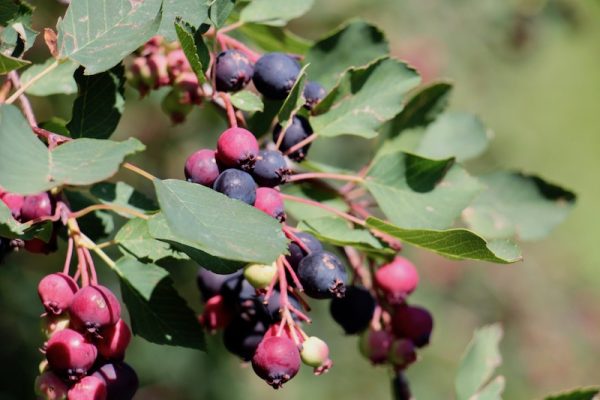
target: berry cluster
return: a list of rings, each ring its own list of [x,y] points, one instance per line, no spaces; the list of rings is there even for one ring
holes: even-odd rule
[[[39,367],[41,375],[37,378],[35,386],[37,395],[44,399],[93,400],[114,400],[131,399],[137,390],[138,380],[136,373],[131,367],[123,362],[126,349],[131,339],[131,332],[128,326],[121,318],[121,306],[115,295],[106,287],[96,284],[90,284],[79,288],[74,278],[65,273],[54,273],[43,277],[38,286],[38,293],[45,310],[42,316],[42,330],[47,340],[42,349],[46,358]]]

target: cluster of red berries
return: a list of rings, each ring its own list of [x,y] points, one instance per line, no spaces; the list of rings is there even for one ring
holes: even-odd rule
[[[40,365],[40,375],[36,380],[35,389],[38,396],[43,399],[92,400],[121,400],[133,398],[138,386],[138,379],[134,370],[124,362],[125,352],[131,339],[131,332],[127,324],[121,318],[121,308],[118,298],[107,288],[96,283],[79,288],[74,278],[64,273],[55,273],[43,277],[38,286],[38,293],[45,310],[42,319],[42,330],[47,340],[42,349],[46,358]]]

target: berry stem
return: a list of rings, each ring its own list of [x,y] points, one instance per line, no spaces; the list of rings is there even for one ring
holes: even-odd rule
[[[69,236],[68,243],[67,251],[64,265],[63,269],[63,273],[67,275],[69,274],[70,266],[72,258],[74,242],[73,238]]]
[[[300,292],[304,291],[304,290],[295,272],[288,261],[283,256],[282,261],[287,270],[290,275],[293,282],[296,287]]]
[[[261,55],[251,49],[241,42],[231,37],[220,32],[216,34],[218,41],[222,40],[227,46],[238,50],[242,52],[249,58],[252,63],[254,63],[259,59]]]
[[[363,220],[329,206],[322,204],[312,200],[302,198],[295,196],[281,193],[281,197],[285,200],[301,203],[309,205],[320,208],[326,211],[330,212],[358,225],[365,226],[366,222]]]
[[[124,168],[128,169],[133,172],[151,181],[153,181],[157,179],[156,177],[144,170],[128,162],[122,164]]]
[[[282,224],[282,229],[285,235],[291,240],[297,243],[299,247],[307,253],[311,254],[311,251],[309,247],[301,240],[297,237],[289,226],[284,224],[283,226]]]
[[[369,272],[365,268],[363,264],[363,260],[360,254],[357,250],[350,246],[344,246],[344,250],[349,262],[352,267],[354,271],[354,281],[358,280],[361,284],[367,288],[370,288]]]
[[[95,267],[94,262],[88,249],[83,247],[82,252],[83,254],[86,259],[87,264],[89,269],[91,273],[91,281],[93,285],[97,285],[97,276]]]
[[[238,126],[235,110],[231,102],[229,95],[226,93],[219,92],[218,94],[224,102],[230,127],[237,128]]]
[[[130,208],[114,204],[95,204],[97,205],[92,205],[71,214],[71,217],[77,219],[82,217],[94,211],[101,210],[110,210],[116,213],[122,213],[131,215],[145,220],[147,220],[150,218],[146,215]]]
[[[365,181],[361,177],[342,174],[328,173],[313,172],[311,173],[306,173],[294,174],[287,178],[286,182],[295,182],[304,180],[317,179],[328,179],[345,181],[361,183]]]
[[[287,155],[291,154],[316,140],[318,136],[315,132],[307,137],[303,140],[293,146],[283,154]],[[282,142],[283,138],[283,131],[281,136],[280,134],[281,140]]]
[[[408,381],[405,376],[402,372],[398,371],[396,378],[392,380],[392,392],[394,400],[410,400],[414,399],[411,393]]]
[[[222,35],[228,32],[235,30],[244,25],[244,22],[242,21],[238,21],[222,28],[219,30],[219,34]]]
[[[59,65],[59,60],[55,61],[46,68],[36,75],[29,80],[26,84],[22,85],[6,100],[5,104],[11,104],[18,98],[31,86],[40,79],[49,73],[53,70]]]
[[[82,251],[82,247],[77,247],[76,252],[77,252],[78,260],[78,270],[81,276],[81,283],[82,287],[88,286],[89,284],[89,277],[87,268],[86,263],[86,259]]]
[[[31,127],[37,127],[37,122],[35,118],[31,104],[28,98],[24,94],[18,97],[24,114],[28,122]],[[12,86],[16,88],[21,86],[20,78],[16,71],[11,71],[8,76],[9,80],[6,82],[12,82]]]

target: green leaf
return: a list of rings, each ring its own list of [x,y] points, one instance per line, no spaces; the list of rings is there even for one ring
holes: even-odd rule
[[[26,239],[39,238],[47,242],[49,239],[52,232],[52,222],[47,222],[30,226],[19,222],[14,219],[9,208],[0,200],[0,237],[12,239],[17,238]]]
[[[183,51],[192,69],[198,78],[199,82],[203,83],[206,82],[206,78],[205,74],[210,62],[210,53],[203,40],[202,36],[202,32],[197,30],[192,26],[186,22],[181,20],[176,20],[175,25],[175,29]]]
[[[105,139],[111,136],[119,123],[124,107],[124,67],[120,65],[105,72],[91,76],[84,75],[83,68],[79,68],[75,73],[75,79],[79,88],[79,94],[73,105],[72,117],[67,126],[73,138],[86,137],[100,139]]]
[[[365,67],[350,69],[345,73],[336,87],[319,105],[316,110],[319,115],[310,119],[315,132],[322,136],[331,137],[346,134],[356,135],[366,138],[372,138],[378,135],[377,129],[403,109],[403,98],[407,92],[419,84],[420,78],[416,72],[400,61],[388,58],[383,58]]]
[[[487,129],[479,118],[469,113],[447,112],[439,117],[430,125],[426,129],[416,152],[421,155],[431,158],[439,158],[456,157],[458,161],[462,161],[475,158],[483,153],[487,148],[489,140],[489,135]]]
[[[297,54],[305,54],[311,46],[312,42],[306,39],[302,38],[287,30],[278,27],[256,24],[245,24],[237,29],[248,39],[266,52],[287,52]]]
[[[546,396],[545,400],[594,400],[596,395],[600,394],[600,388],[581,388],[583,389],[578,389],[564,393],[547,397]]]
[[[389,45],[383,33],[375,26],[360,20],[354,20],[339,27],[314,44],[307,54],[305,61],[311,64],[310,79],[315,80],[327,88],[332,88],[347,68],[363,66],[389,53]],[[392,83],[386,80],[386,84]]]
[[[304,87],[306,79],[306,71],[309,65],[305,65],[299,73],[294,84],[282,105],[278,113],[278,118],[279,122],[284,128],[286,130],[292,122],[292,118],[305,103],[303,96]]]
[[[70,61],[66,61],[48,73],[42,78],[27,88],[26,93],[30,95],[41,96],[46,96],[56,94],[72,94],[77,92],[77,85],[73,77],[73,75],[78,66],[77,64]],[[21,76],[21,85],[27,85],[30,80],[48,67],[53,63],[57,61],[50,57],[47,61],[42,64],[31,65]]]
[[[61,58],[69,58],[84,66],[86,76],[109,70],[144,43],[157,32],[161,19],[161,0],[146,0],[142,1],[122,0],[79,0],[71,2],[64,16],[57,24],[58,36],[58,49]]]
[[[447,106],[452,87],[452,83],[440,81],[431,83],[421,89],[409,99],[404,108],[385,128],[389,137],[395,137],[403,131],[409,129],[425,126],[432,122]]]
[[[164,269],[152,264],[144,264],[133,258],[124,257],[117,262],[116,269],[121,279],[121,288],[122,296],[130,314],[133,333],[142,337],[149,341],[157,344],[186,347],[201,350],[205,348],[203,332],[194,313],[174,289],[172,280]]]
[[[0,74],[6,74],[14,70],[16,70],[30,64],[30,61],[20,59],[5,55],[0,53]]]
[[[37,36],[38,32],[31,28],[31,20],[33,9],[21,4],[17,13],[11,20],[7,22],[0,34],[0,52],[5,55],[16,57],[20,56],[32,47]]]
[[[129,221],[119,230],[114,239],[125,254],[129,254],[140,260],[154,262],[166,258],[171,258],[181,260],[185,260],[190,259],[185,254],[172,247],[169,243],[157,240],[151,236],[148,225],[148,221],[138,218],[136,218]]]
[[[154,181],[159,203],[169,226],[176,237],[192,243],[201,250],[214,256],[226,259],[269,264],[286,251],[287,242],[278,222],[264,213],[238,200],[231,199],[226,196],[200,185],[178,180]],[[219,210],[218,214],[213,210]]]
[[[238,92],[231,95],[231,101],[234,107],[243,111],[250,112],[262,112],[264,109],[264,105],[260,97],[254,93],[248,90],[244,90]]]
[[[49,119],[45,121],[39,123],[39,126],[44,129],[51,132],[68,137],[72,136],[71,135],[67,127],[67,121],[59,117],[54,116]]]
[[[505,378],[502,376],[498,376],[478,392],[476,396],[470,399],[477,400],[502,400],[502,394],[505,388],[506,382]]]
[[[158,213],[151,218],[148,222],[149,230],[150,234],[156,239],[170,244],[175,249],[187,255],[189,258],[205,268],[218,273],[225,274],[234,272],[242,268],[246,263],[228,260],[213,256],[201,250],[198,246],[191,242],[181,239],[173,234],[162,212]]]
[[[209,0],[208,3],[209,4],[208,15],[213,24],[217,28],[222,27],[235,7],[236,0]]]
[[[208,17],[208,4],[206,0],[163,0],[162,13],[162,20],[157,34],[162,36],[168,41],[173,41],[178,39],[174,26],[177,17],[182,17],[193,26],[198,26],[204,22],[205,22]]]
[[[371,228],[381,231],[412,245],[429,250],[448,258],[456,260],[463,260],[467,259],[484,261],[502,264],[514,263],[522,259],[519,249],[514,243],[507,240],[487,241],[473,232],[465,229],[432,230],[422,229],[405,229],[376,218],[367,218],[367,225]]]
[[[241,11],[240,20],[245,23],[259,23],[267,25],[280,26],[286,25],[288,21],[300,17],[310,10],[313,4],[313,0],[253,0]]]
[[[462,400],[479,399],[479,393],[485,389],[485,385],[490,381],[496,369],[500,366],[502,359],[499,350],[499,344],[503,334],[501,326],[497,324],[484,327],[476,331],[461,361],[455,382],[455,387],[457,400]],[[486,397],[492,399],[498,397]]]
[[[255,136],[259,137],[265,134],[271,130],[274,118],[276,117],[281,108],[283,101],[281,100],[272,100],[263,98],[263,103],[264,107],[263,111],[255,112],[248,120],[248,128]]]
[[[313,185],[299,183],[301,184],[287,185],[283,186],[283,192],[298,197],[315,201],[344,212],[348,211],[348,206],[339,196],[335,191],[327,191]],[[310,220],[323,217],[331,217],[332,213],[321,208],[297,202],[289,201],[285,201],[285,209],[287,214],[299,221],[306,219]]]
[[[107,182],[100,182],[90,188],[90,192],[102,204],[116,205],[126,207],[142,213],[158,210],[158,206],[155,202],[126,183],[122,182],[111,183]],[[132,215],[122,215],[130,219]]]
[[[374,197],[381,209],[390,221],[406,229],[443,229],[452,225],[454,221],[471,202],[482,188],[478,181],[469,175],[461,166],[454,164],[452,159],[442,160],[430,160],[408,153],[397,152],[389,154],[378,155],[369,170],[367,176],[365,185]]]
[[[9,1],[5,1],[0,3],[0,25],[6,25],[16,15],[19,10],[19,5],[15,2]]]
[[[478,178],[487,187],[463,213],[463,219],[471,228],[479,232],[485,237],[493,239],[508,238],[515,236],[523,240],[538,240],[548,235],[556,226],[564,221],[574,206],[577,196],[572,192],[547,182],[536,176],[506,171],[498,171]]]

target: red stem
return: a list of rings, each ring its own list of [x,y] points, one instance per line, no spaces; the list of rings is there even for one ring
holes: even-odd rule
[[[95,268],[94,262],[88,249],[87,248],[83,248],[83,253],[86,258],[86,261],[90,270],[91,274],[91,280],[92,284],[96,285],[97,283],[97,276]]]
[[[241,42],[225,34],[217,33],[217,40],[220,41],[222,40],[225,45],[232,48],[236,49],[244,53],[249,59],[254,64],[261,56],[260,54],[252,50]]]
[[[224,102],[230,127],[237,128],[238,126],[236,114],[235,110],[231,102],[229,95],[225,93],[219,93],[219,95],[222,99]]]
[[[72,237],[69,237],[68,241],[68,245],[65,262],[63,269],[63,273],[67,275],[69,274],[69,271],[72,258],[73,250],[73,243],[74,241]]]
[[[304,173],[296,174],[292,175],[287,178],[287,182],[295,182],[304,180],[317,179],[328,179],[345,181],[356,182],[364,182],[363,178],[343,174],[327,173],[315,172],[310,173]]]
[[[292,280],[297,289],[302,292],[304,290],[295,272],[285,257],[281,259],[291,277]]]
[[[313,133],[306,138],[290,148],[283,154],[287,155],[291,154],[316,140],[318,136],[317,134]],[[283,140],[282,138],[281,141]]]
[[[301,248],[303,250],[307,253],[311,253],[311,251],[305,243],[296,236],[289,226],[284,224],[283,226],[282,224],[282,229],[285,235],[291,240],[297,243]]]

